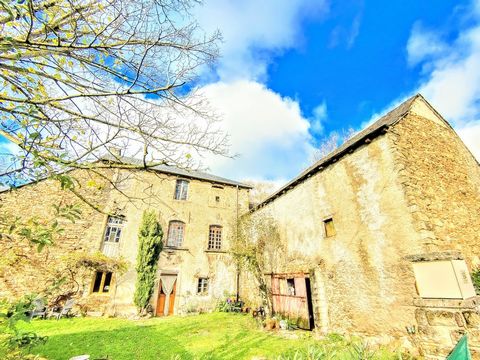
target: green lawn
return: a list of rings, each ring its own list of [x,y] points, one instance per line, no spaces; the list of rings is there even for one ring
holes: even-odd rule
[[[134,321],[122,319],[84,318],[53,320],[35,320],[24,328],[49,337],[46,344],[33,349],[33,353],[42,355],[50,359],[68,359],[74,355],[89,354],[91,359],[108,356],[112,360],[153,359],[187,359],[250,359],[257,356],[272,358],[293,348],[305,347],[313,341],[309,333],[303,332],[294,332],[300,335],[298,339],[288,339],[277,334],[260,330],[250,316],[238,314],[214,313],[202,315],[183,317],[153,318],[148,320]]]
[[[409,359],[409,357],[382,349],[378,349],[374,352],[359,339],[349,339],[333,334],[322,340],[315,340],[310,332],[301,331],[277,332],[261,330],[250,315],[223,313],[213,313],[184,317],[155,318],[137,321],[114,318],[81,318],[54,320],[35,320],[30,323],[21,323],[19,327],[23,330],[36,332],[39,336],[48,336],[47,343],[31,349],[31,353],[40,355],[51,360],[63,360],[77,355],[88,354],[92,359],[107,358],[113,360],[172,360],[195,359],[203,360],[220,359],[258,359],[303,360],[331,359],[350,360],[366,359],[375,360],[394,360]]]

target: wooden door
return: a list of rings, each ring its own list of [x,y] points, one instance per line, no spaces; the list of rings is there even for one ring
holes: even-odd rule
[[[160,279],[159,288],[159,293],[157,301],[156,314],[156,316],[164,316],[165,302],[166,295],[163,291],[162,286],[161,280]],[[175,282],[173,286],[173,289],[170,295],[168,315],[173,315],[174,311],[174,306],[176,290],[176,279]]]

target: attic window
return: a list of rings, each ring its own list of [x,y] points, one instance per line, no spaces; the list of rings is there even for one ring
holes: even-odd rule
[[[218,204],[220,201],[220,196],[215,196],[215,200]]]
[[[187,196],[188,190],[189,181],[181,179],[177,179],[176,184],[175,190],[174,199],[179,200],[187,200]]]
[[[327,237],[331,237],[336,235],[336,232],[333,220],[333,218],[328,218],[324,220],[323,219],[325,235]]]

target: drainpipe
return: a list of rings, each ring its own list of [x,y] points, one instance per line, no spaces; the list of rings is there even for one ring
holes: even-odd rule
[[[239,187],[237,184],[236,189],[236,240],[238,243],[238,231],[239,211]],[[236,300],[237,304],[239,300],[239,291],[240,275],[240,271],[238,263],[236,265]]]

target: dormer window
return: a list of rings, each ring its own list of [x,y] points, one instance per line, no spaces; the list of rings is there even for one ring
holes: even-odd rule
[[[174,198],[177,200],[187,200],[188,190],[189,181],[181,179],[177,179],[176,184],[175,193]]]

